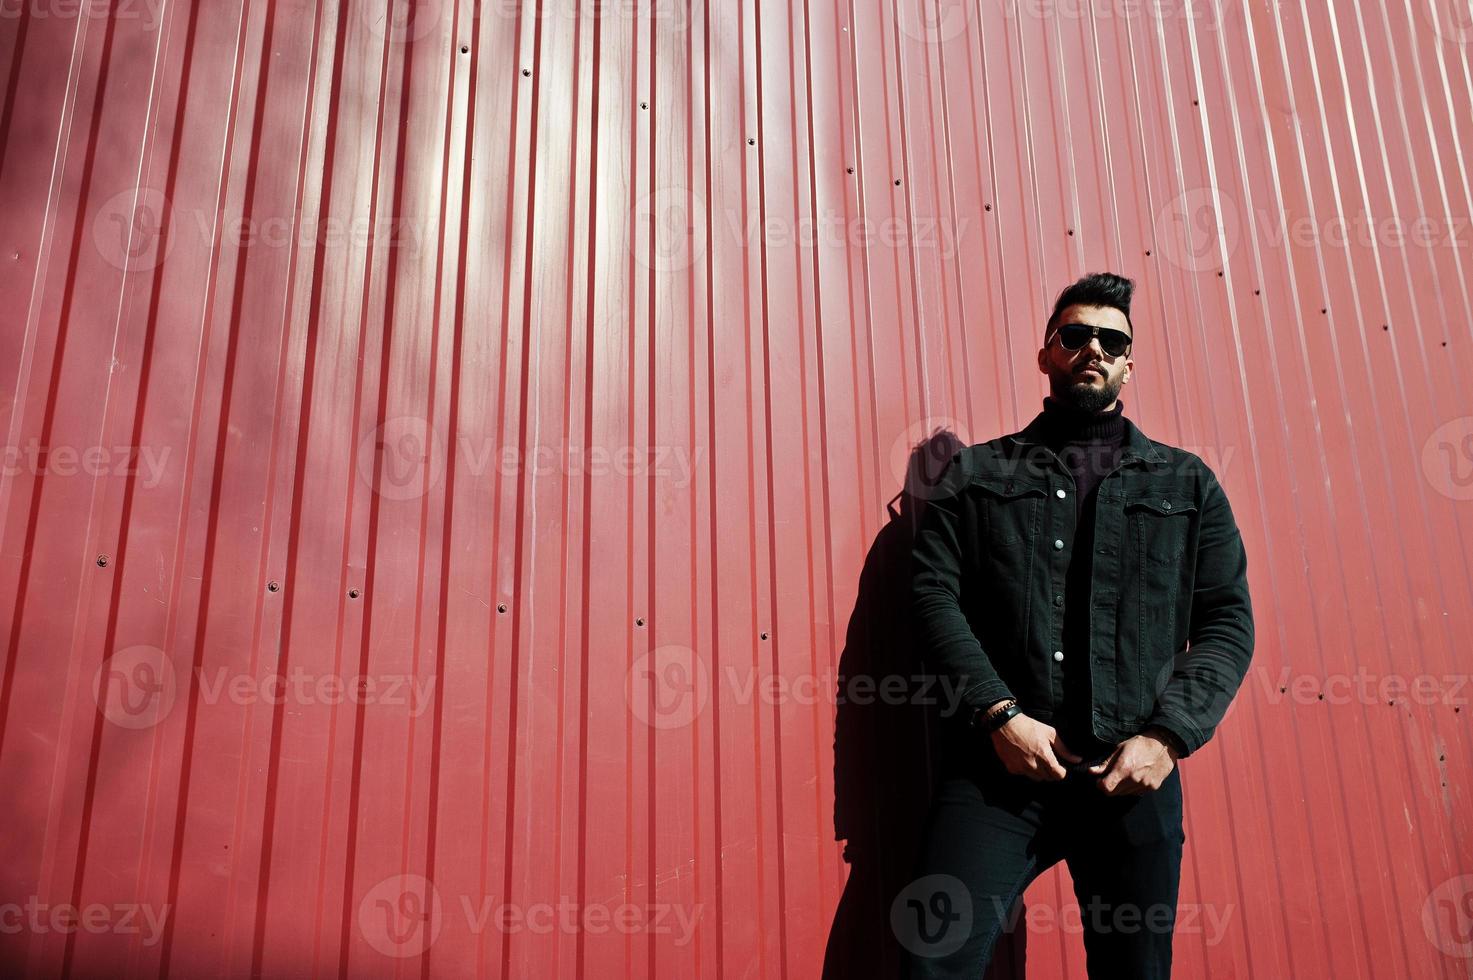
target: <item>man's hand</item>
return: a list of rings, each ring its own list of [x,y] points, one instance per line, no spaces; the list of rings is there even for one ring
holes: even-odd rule
[[[1165,735],[1154,729],[1149,729],[1119,744],[1109,757],[1088,769],[1091,774],[1098,776],[1097,785],[1108,795],[1140,794],[1158,789],[1175,767],[1176,753]]]
[[[991,734],[993,745],[1008,772],[1039,781],[1063,780],[1068,773],[1059,762],[1060,757],[1069,762],[1079,762],[1082,758],[1069,750],[1053,727],[1020,712]]]

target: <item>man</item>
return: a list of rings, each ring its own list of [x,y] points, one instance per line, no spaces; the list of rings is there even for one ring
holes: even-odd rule
[[[1133,372],[1132,281],[1104,272],[1084,277],[1062,291],[1048,320],[1036,362],[1051,388],[1042,410],[1023,430],[956,452],[930,497],[913,544],[912,611],[921,648],[937,672],[960,689],[962,710],[947,719],[941,772],[916,881],[923,894],[905,895],[897,916],[913,977],[982,977],[1001,930],[1013,927],[1019,898],[1033,879],[1062,859],[1073,877],[1090,977],[1169,977],[1184,834],[1179,761],[1209,740],[1244,677],[1255,645],[1246,556],[1231,508],[1215,473],[1196,455],[1148,438],[1125,416],[1119,394]]]

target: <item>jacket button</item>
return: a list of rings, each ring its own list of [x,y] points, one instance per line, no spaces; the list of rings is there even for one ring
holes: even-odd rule
[[[1060,662],[1064,659],[1064,655],[1063,651],[1057,650],[1053,654],[1053,658],[1056,662]]]
[[[1054,606],[1062,606],[1064,601],[1064,596],[1055,594],[1054,599]]]
[[[1162,503],[1164,509],[1169,511],[1172,507],[1171,501],[1167,500],[1163,500]]]
[[[1064,546],[1064,542],[1060,539],[1055,539],[1053,546],[1055,550],[1061,550]]]
[[[1064,498],[1066,496],[1066,492],[1060,488],[1055,490],[1056,497],[1060,498]]]

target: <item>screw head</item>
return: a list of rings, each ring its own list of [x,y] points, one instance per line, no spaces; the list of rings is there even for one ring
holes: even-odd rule
[[[109,557],[104,554],[97,556],[96,563],[98,567],[106,567],[109,561]]]
[[[280,587],[278,582],[274,580],[268,582],[267,587],[268,591],[274,593],[278,591]]]
[[[361,593],[359,589],[354,588],[349,590],[348,595],[350,599],[356,599],[360,597]]]

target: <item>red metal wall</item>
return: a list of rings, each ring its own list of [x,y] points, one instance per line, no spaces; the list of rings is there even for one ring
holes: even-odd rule
[[[1180,977],[1467,977],[1473,955],[1467,667],[1473,593],[1472,14],[1463,0],[1339,3],[1028,0],[749,3],[418,0],[5,0],[0,6],[0,418],[8,457],[0,482],[0,781],[6,801],[0,874],[0,959],[7,973],[83,976],[370,975],[817,977],[846,872],[833,827],[834,681],[862,570],[902,482],[907,449],[941,423],[977,442],[1026,423],[1046,390],[1032,360],[1051,296],[1080,273],[1108,268],[1138,279],[1136,368],[1125,411],[1151,435],[1202,454],[1229,490],[1249,553],[1259,642],[1252,674],[1214,742],[1183,765],[1188,843],[1176,953]],[[1029,890],[1031,975],[1084,975],[1062,868]]]

